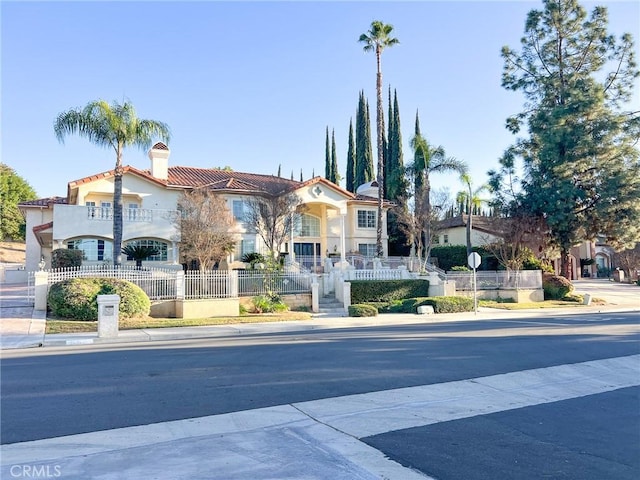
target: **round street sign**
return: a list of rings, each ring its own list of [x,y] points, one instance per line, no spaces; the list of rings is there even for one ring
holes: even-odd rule
[[[481,259],[480,255],[476,252],[472,252],[468,257],[468,263],[469,267],[475,269],[479,267],[481,263]]]

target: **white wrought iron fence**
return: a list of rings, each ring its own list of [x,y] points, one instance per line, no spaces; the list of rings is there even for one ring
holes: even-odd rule
[[[176,298],[177,292],[177,271],[172,269],[152,268],[137,269],[135,266],[122,266],[115,268],[112,266],[96,265],[94,266],[83,266],[79,268],[70,268],[52,269],[47,271],[48,275],[47,281],[49,285],[73,278],[87,278],[91,277],[110,278],[115,278],[129,281],[139,286],[146,293],[150,300],[159,300]]]
[[[287,294],[294,294],[307,293],[311,292],[312,277],[311,273],[285,272],[238,271],[238,296],[248,296],[263,295],[271,293],[276,293],[280,295]]]
[[[511,289],[542,289],[542,278],[541,271],[537,270],[507,270],[505,271],[477,271],[476,275],[477,289],[482,290]],[[473,290],[473,272],[447,272],[447,279],[455,281],[456,290],[465,291]]]
[[[196,271],[185,271],[184,278],[184,299],[238,298],[238,271]]]

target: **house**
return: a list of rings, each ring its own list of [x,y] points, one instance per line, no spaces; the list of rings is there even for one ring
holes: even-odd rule
[[[259,235],[250,226],[243,223],[243,212],[249,200],[258,196],[274,196],[295,193],[305,207],[282,253],[291,253],[320,269],[325,257],[331,254],[344,260],[346,252],[358,252],[364,255],[376,253],[377,184],[369,184],[354,194],[320,177],[301,182],[275,176],[222,170],[169,165],[170,148],[158,141],[149,151],[150,167],[147,171],[125,165],[123,176],[123,246],[133,243],[155,247],[160,253],[146,261],[146,265],[180,267],[179,233],[173,220],[182,192],[196,188],[206,188],[223,196],[236,221],[233,232],[238,240],[236,250],[226,259],[231,268],[241,266],[240,260],[245,253],[255,252],[264,253],[264,246]],[[46,198],[21,203],[19,207],[26,219],[26,271],[35,271],[42,258],[49,267],[53,249],[68,248],[83,250],[84,264],[113,263],[113,193],[114,171],[110,170],[67,183],[67,196]],[[383,243],[385,254],[387,250],[386,210],[390,207],[385,202],[383,220]]]
[[[570,251],[571,279],[578,279],[582,277],[595,277],[599,272],[608,271],[612,268],[613,256],[613,249],[607,245],[604,238],[600,237],[593,241],[585,241],[573,247]],[[504,219],[493,217],[473,215],[471,221],[471,246],[485,246],[501,238],[500,230],[505,228],[505,224],[500,224]],[[466,229],[469,215],[464,214],[449,218],[438,223],[436,240],[433,245],[466,245]],[[561,268],[559,256],[550,260],[555,270],[559,275]],[[534,242],[528,242],[527,246],[535,252],[539,251],[539,245]],[[594,263],[590,265],[582,265],[580,259],[593,259]]]

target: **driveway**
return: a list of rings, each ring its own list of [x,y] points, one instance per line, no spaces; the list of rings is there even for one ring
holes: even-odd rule
[[[44,340],[45,322],[45,312],[34,312],[33,305],[28,296],[28,288],[26,284],[0,284],[0,349],[21,348],[41,346]]]
[[[607,279],[582,279],[572,281],[575,288],[574,293],[581,294],[589,294],[594,298],[599,298],[603,299],[607,302],[607,306],[630,307],[640,308],[640,287],[634,284],[614,282]]]

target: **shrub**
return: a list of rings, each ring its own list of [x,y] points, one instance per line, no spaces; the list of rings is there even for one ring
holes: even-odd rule
[[[451,269],[451,271],[461,271],[466,272],[471,271],[468,267],[464,266],[453,266]]]
[[[557,300],[561,299],[571,292],[574,288],[572,283],[564,277],[552,274],[543,273],[543,287],[545,300]]]
[[[98,320],[98,314],[97,295],[116,294],[120,296],[119,317],[128,318],[148,315],[150,311],[150,300],[144,291],[133,283],[123,280],[111,278],[94,278],[75,278],[56,283],[51,286],[48,296],[48,305],[52,314],[58,317],[73,320]]]
[[[351,298],[352,304],[359,304],[371,302],[390,302],[407,298],[428,295],[429,282],[425,280],[409,279],[405,280],[367,281],[351,281]]]
[[[256,313],[267,313],[280,312],[287,311],[289,308],[281,299],[278,295],[260,295],[253,298],[252,301]]]
[[[449,313],[468,312],[474,310],[474,303],[472,298],[455,296],[438,296],[436,297],[425,297],[405,299],[402,303],[402,312],[407,313],[416,313],[419,306],[430,305],[434,307],[434,313]]]
[[[70,249],[57,249],[52,251],[51,262],[51,268],[76,268],[81,266],[82,262],[83,254],[82,250]]]
[[[371,305],[363,304],[355,304],[348,307],[348,313],[350,317],[369,317],[378,315],[378,310],[375,306]]]
[[[437,257],[438,267],[446,271],[450,270],[455,266],[467,266],[467,254],[465,245],[449,245],[445,246],[434,246],[430,253],[430,257]],[[499,263],[496,257],[487,250],[481,247],[473,247],[472,251],[479,253],[482,258],[482,262],[478,270],[499,270]]]

